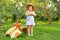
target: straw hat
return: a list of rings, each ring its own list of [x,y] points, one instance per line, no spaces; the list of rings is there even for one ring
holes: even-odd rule
[[[28,10],[29,6],[32,6],[32,10],[35,11],[35,6],[32,4],[26,4],[26,7]]]

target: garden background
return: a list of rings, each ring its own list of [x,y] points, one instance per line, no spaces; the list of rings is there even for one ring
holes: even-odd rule
[[[0,40],[60,40],[60,0],[0,0]],[[35,6],[35,12],[37,15],[35,18],[36,26],[34,28],[34,36],[32,37],[33,36],[28,36],[28,35],[24,33],[18,37],[13,39],[12,39],[8,36],[6,36],[4,35],[7,30],[11,27],[12,27],[13,23],[17,20],[23,25],[21,26],[27,26],[25,24],[26,20],[25,22],[26,16],[25,17],[26,9],[26,4],[31,4]]]

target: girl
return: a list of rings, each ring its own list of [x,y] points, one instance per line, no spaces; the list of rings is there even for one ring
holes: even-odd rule
[[[34,20],[34,16],[36,16],[35,12],[34,11],[34,6],[30,4],[27,5],[27,8],[26,17],[27,15],[26,19],[27,31],[27,32],[29,36],[33,36],[33,27],[35,24]]]

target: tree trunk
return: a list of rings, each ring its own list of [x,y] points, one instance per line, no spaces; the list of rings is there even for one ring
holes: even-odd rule
[[[52,24],[52,18],[48,18],[48,21],[51,26]]]

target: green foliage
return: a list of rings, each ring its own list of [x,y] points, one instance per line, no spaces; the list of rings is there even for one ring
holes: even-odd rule
[[[56,1],[56,3],[54,0],[0,0],[0,18],[1,22],[3,20],[5,23],[6,21],[11,22],[17,20],[25,19],[26,15],[25,17],[26,7],[24,6],[28,3],[29,3],[33,4],[36,8],[36,12],[37,16],[35,17],[36,21],[38,19],[39,20],[43,19],[43,20],[47,18],[47,17],[50,18],[52,17],[54,19],[56,16],[59,20],[60,15],[59,17],[60,13],[59,9],[60,10],[59,2]],[[47,5],[48,5],[50,1],[52,1],[52,4],[56,6],[52,6],[50,7],[52,8],[48,8]],[[58,10],[54,12],[54,8],[56,7]],[[1,15],[2,15],[2,16],[1,17]]]

